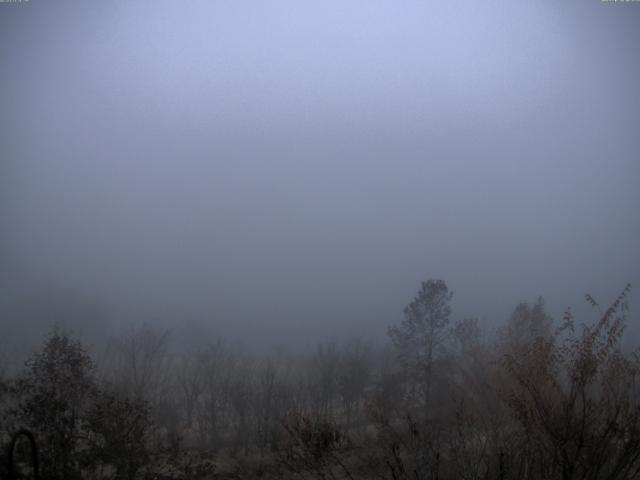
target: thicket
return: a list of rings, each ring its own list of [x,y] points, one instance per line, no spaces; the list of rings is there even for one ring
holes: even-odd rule
[[[235,351],[219,340],[200,350],[179,354],[171,348],[170,333],[147,326],[136,327],[111,340],[96,364],[81,343],[55,328],[18,375],[0,377],[0,442],[5,446],[20,428],[33,432],[38,448],[40,478],[53,479],[198,479],[202,478],[401,479],[514,479],[549,480],[640,478],[640,357],[637,351],[623,351],[620,343],[627,321],[629,286],[605,309],[587,295],[596,315],[595,322],[578,324],[570,310],[555,324],[546,312],[543,301],[519,304],[495,336],[484,335],[476,319],[451,320],[451,292],[443,280],[424,281],[413,301],[405,309],[403,322],[389,328],[389,345],[379,349],[360,339],[320,345],[313,354],[257,357]],[[13,451],[14,477],[33,475],[28,441],[18,440]],[[9,477],[7,449],[0,463],[0,477]]]

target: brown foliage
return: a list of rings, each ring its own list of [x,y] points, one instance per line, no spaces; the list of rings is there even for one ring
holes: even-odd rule
[[[640,471],[640,401],[636,384],[640,368],[637,357],[624,355],[618,346],[625,325],[627,306],[626,299],[630,289],[629,284],[594,325],[583,325],[578,333],[570,310],[566,313],[562,324],[552,335],[535,337],[516,352],[504,354],[502,363],[513,382],[511,387],[505,394],[505,398],[522,430],[519,452],[512,465],[517,470],[519,478],[576,479],[635,479]]]

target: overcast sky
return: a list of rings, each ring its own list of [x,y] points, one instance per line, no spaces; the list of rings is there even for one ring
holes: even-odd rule
[[[543,296],[556,317],[567,305],[582,305],[585,292],[609,301],[629,282],[640,288],[640,3],[606,3],[599,1],[411,1],[407,0],[129,1],[72,2],[33,0],[0,4],[0,292],[4,322],[10,322],[18,302],[33,304],[39,296],[76,296],[106,307],[113,321],[161,319],[166,322],[202,321],[214,332],[233,337],[246,336],[253,345],[301,342],[348,334],[383,335],[426,278],[444,278],[455,293],[454,317],[476,316],[500,323],[517,302]]]

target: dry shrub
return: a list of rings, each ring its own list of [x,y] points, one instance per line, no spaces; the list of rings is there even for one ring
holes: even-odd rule
[[[514,478],[575,479],[635,479],[640,471],[640,403],[636,384],[640,367],[637,355],[625,355],[620,349],[619,343],[626,323],[627,299],[630,289],[629,284],[594,325],[583,325],[577,329],[572,313],[567,311],[560,327],[550,335],[537,337],[515,353],[506,353],[501,361],[513,383],[505,394],[505,399],[521,429],[521,434],[511,457],[511,474]],[[590,304],[598,306],[589,295]]]

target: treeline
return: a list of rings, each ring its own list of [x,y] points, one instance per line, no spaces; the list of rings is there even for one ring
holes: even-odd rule
[[[324,344],[304,355],[277,354],[258,357],[234,350],[219,340],[193,352],[174,351],[169,332],[142,325],[112,339],[96,363],[79,341],[57,329],[50,333],[41,349],[27,361],[21,373],[0,379],[0,443],[8,445],[14,433],[25,427],[35,435],[42,479],[193,479],[218,478],[391,479],[631,479],[640,477],[640,358],[636,352],[623,352],[619,344],[625,327],[629,286],[606,308],[587,296],[597,315],[595,323],[578,323],[568,310],[560,322],[552,322],[541,299],[533,304],[519,304],[495,336],[484,335],[476,319],[451,320],[451,293],[443,280],[424,281],[414,300],[405,309],[403,322],[389,327],[389,344],[382,349],[359,339]],[[16,444],[13,465],[18,474],[33,475],[28,444],[22,440]],[[0,476],[9,476],[8,452],[4,450]]]

